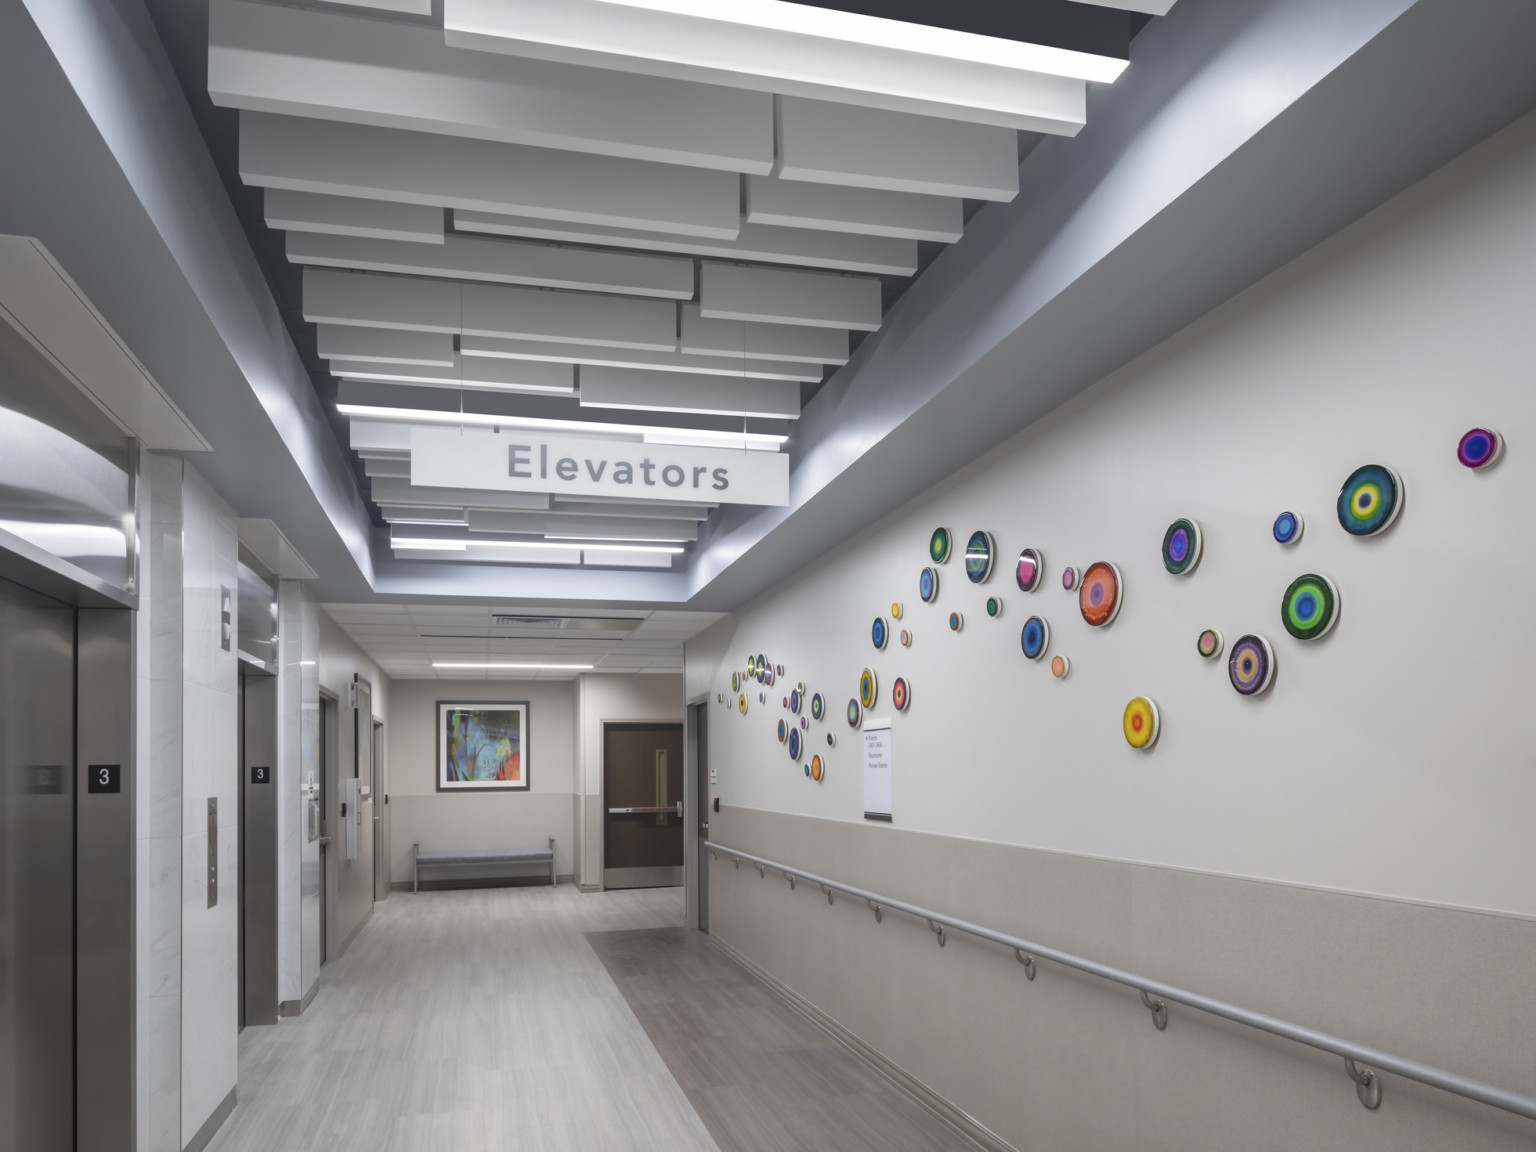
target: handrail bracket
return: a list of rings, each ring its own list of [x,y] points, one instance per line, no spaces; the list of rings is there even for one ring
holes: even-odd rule
[[[937,924],[932,920],[928,920],[928,924],[931,930],[936,934],[938,943],[941,948],[945,946],[947,941],[947,932],[945,926]]]
[[[826,885],[820,885],[821,890],[825,893],[829,905],[832,905],[834,901],[834,890],[830,887]]]
[[[1166,1002],[1160,999],[1154,999],[1144,990],[1140,990],[1140,997],[1143,1004],[1152,1014],[1154,1025],[1160,1031],[1165,1030],[1168,1022],[1168,1011]]]
[[[1346,1069],[1350,1077],[1355,1083],[1357,1095],[1362,1105],[1369,1110],[1376,1110],[1381,1104],[1382,1088],[1380,1075],[1371,1069],[1361,1069],[1353,1059],[1345,1058]]]
[[[1037,971],[1034,958],[1026,953],[1021,949],[1015,947],[1014,952],[1017,959],[1024,968],[1026,976],[1029,981],[1034,981],[1036,977]]]
[[[870,910],[874,912],[877,924],[881,923],[883,918],[883,908],[872,900],[866,899],[866,904]]]

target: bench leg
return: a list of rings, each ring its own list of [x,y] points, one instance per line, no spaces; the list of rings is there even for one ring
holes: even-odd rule
[[[551,886],[557,886],[557,877],[554,853],[555,847],[555,838],[550,837],[548,842],[551,855]]]

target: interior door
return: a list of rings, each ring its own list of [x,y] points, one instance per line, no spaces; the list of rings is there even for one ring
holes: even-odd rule
[[[74,1148],[74,906],[75,610],[0,580],[0,1152],[66,1152]]]
[[[373,792],[374,865],[375,869],[374,898],[376,902],[388,899],[391,881],[390,860],[390,821],[387,770],[387,758],[384,748],[384,724],[374,721],[373,726]]]
[[[696,766],[696,803],[695,812],[697,843],[696,851],[697,871],[697,922],[700,931],[709,933],[709,867],[710,859],[707,847],[710,836],[711,792],[708,750],[708,704],[699,704],[692,707],[693,743]]]
[[[604,886],[612,888],[676,886],[684,884],[684,732],[681,724],[608,724],[604,731],[604,793],[605,799]]]

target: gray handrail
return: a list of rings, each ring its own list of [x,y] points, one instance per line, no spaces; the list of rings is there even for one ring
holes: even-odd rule
[[[864,900],[879,920],[883,908],[893,909],[927,922],[943,947],[947,928],[1011,948],[1032,981],[1034,977],[1034,959],[1041,958],[1138,990],[1158,1029],[1166,1027],[1168,1002],[1181,1004],[1342,1057],[1362,1104],[1374,1110],[1381,1102],[1380,1071],[1388,1072],[1531,1119],[1536,1119],[1536,1099],[1186,990],[869,891],[711,842],[707,848],[716,859],[722,853],[756,867],[761,877],[768,869],[783,874],[792,884],[797,877],[820,887],[831,903],[834,891]]]

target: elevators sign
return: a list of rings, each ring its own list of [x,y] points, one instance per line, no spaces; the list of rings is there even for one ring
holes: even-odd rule
[[[593,438],[551,437],[521,430],[495,431],[472,429],[413,427],[411,431],[411,482],[414,486],[527,492],[702,503],[784,506],[788,504],[788,456],[778,452],[651,444]]]

